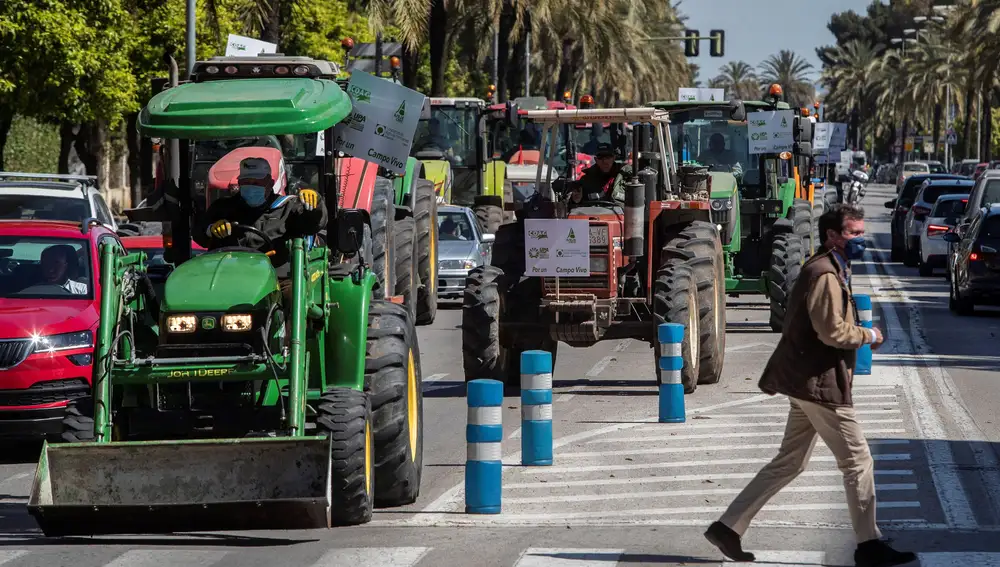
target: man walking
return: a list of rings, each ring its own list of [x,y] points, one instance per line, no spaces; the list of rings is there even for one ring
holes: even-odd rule
[[[787,395],[790,405],[785,433],[778,453],[739,494],[720,519],[712,524],[704,535],[732,561],[754,561],[754,554],[742,550],[741,538],[753,518],[768,501],[805,469],[818,435],[830,449],[842,473],[850,515],[858,544],[854,555],[857,567],[888,567],[916,561],[916,554],[897,551],[881,540],[881,533],[876,523],[876,501],[873,459],[853,407],[852,384],[857,349],[866,343],[877,349],[884,340],[880,331],[859,326],[850,286],[850,261],[860,259],[865,249],[863,211],[855,205],[837,205],[820,217],[819,226],[823,247],[805,263],[790,295],[782,336],[764,370],[758,386],[766,393]]]

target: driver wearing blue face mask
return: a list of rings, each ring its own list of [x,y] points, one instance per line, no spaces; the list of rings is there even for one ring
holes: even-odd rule
[[[233,224],[253,227],[267,235],[271,239],[274,249],[270,256],[280,278],[287,278],[289,259],[287,242],[296,237],[304,238],[317,234],[327,224],[327,211],[323,200],[316,191],[309,189],[300,190],[297,195],[277,195],[274,191],[275,180],[270,163],[266,158],[251,157],[241,160],[236,193],[214,200],[193,232],[194,240],[209,250],[225,247],[239,247],[259,249],[267,243],[259,235],[234,228]]]

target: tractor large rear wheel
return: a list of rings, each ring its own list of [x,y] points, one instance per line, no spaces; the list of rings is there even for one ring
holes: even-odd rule
[[[415,248],[414,253],[417,258],[419,285],[417,292],[417,325],[430,325],[435,320],[437,309],[437,244],[438,240],[437,203],[433,182],[419,178],[414,185],[415,193],[413,215],[416,231]]]
[[[679,323],[685,326],[682,348],[683,368],[681,378],[685,393],[692,393],[696,390],[698,383],[700,360],[700,345],[698,293],[694,275],[690,267],[675,259],[668,259],[659,270],[654,285],[654,319],[657,325],[664,323]],[[654,361],[658,384],[662,383],[663,378],[659,363],[661,351],[658,341],[654,341]]]
[[[497,230],[504,220],[503,201],[502,197],[490,196],[476,196],[473,208],[482,232],[489,234],[495,234]]]
[[[374,448],[372,410],[368,395],[364,392],[342,387],[332,387],[322,394],[317,409],[316,425],[318,434],[328,436],[332,441],[330,480],[331,510],[331,524],[338,526],[365,524],[372,520],[374,471],[373,446]]]
[[[423,438],[423,410],[422,380],[416,330],[404,307],[386,301],[373,301],[370,307],[365,368],[365,382],[370,394],[373,415],[375,490],[375,504],[379,507],[401,506],[415,502],[419,494],[422,472]]]
[[[773,332],[782,332],[787,310],[787,302],[794,284],[798,277],[804,256],[802,240],[798,235],[787,233],[776,235],[773,243],[769,271],[768,294],[770,301],[770,326]]]
[[[663,257],[675,259],[684,262],[691,268],[698,292],[699,327],[700,335],[700,360],[698,384],[715,384],[721,379],[725,353],[726,331],[725,268],[722,246],[718,231],[712,224],[704,221],[693,221],[663,248]]]
[[[811,256],[814,244],[813,237],[813,210],[812,205],[808,200],[802,199],[795,199],[792,208],[791,217],[794,232],[802,241],[803,257]]]
[[[391,180],[379,176],[375,181],[370,211],[369,211],[372,230],[372,257],[369,261],[381,289],[376,296],[387,298],[393,294],[395,285],[393,254],[393,227],[395,215],[395,189]]]
[[[466,381],[477,379],[495,379],[510,385],[519,384],[520,376],[519,354],[501,344],[500,329],[504,308],[504,294],[499,285],[504,273],[499,267],[487,265],[475,268],[468,274],[463,297],[462,322],[462,340],[463,364]]]
[[[415,321],[417,314],[418,272],[418,262],[417,251],[415,247],[415,223],[413,217],[405,217],[394,222],[394,251],[393,258],[395,262],[395,278],[394,295],[401,295],[403,299],[403,305],[409,314],[411,321]]]

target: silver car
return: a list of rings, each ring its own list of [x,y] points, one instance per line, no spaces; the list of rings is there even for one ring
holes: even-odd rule
[[[472,269],[490,263],[494,235],[482,233],[474,213],[470,208],[451,205],[438,205],[438,242],[437,246],[438,264],[438,288],[437,293],[439,299],[459,299],[464,294],[466,276]]]

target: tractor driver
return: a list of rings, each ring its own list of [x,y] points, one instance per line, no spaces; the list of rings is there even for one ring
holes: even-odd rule
[[[632,175],[632,167],[615,162],[615,153],[613,147],[610,143],[602,143],[597,146],[595,153],[596,164],[585,169],[579,183],[579,188],[573,190],[571,194],[571,205],[585,201],[617,201],[624,202],[624,193],[623,182]]]
[[[294,238],[313,236],[327,225],[327,212],[324,202],[317,192],[311,189],[300,190],[297,195],[279,196],[274,193],[274,180],[270,163],[265,159],[256,157],[242,159],[237,182],[238,192],[222,197],[211,204],[202,220],[193,232],[194,240],[209,250],[233,246],[258,248],[266,244],[259,235],[233,228],[232,223],[254,227],[272,239],[274,251],[268,253],[277,272],[286,301],[290,301],[289,254],[286,243]]]
[[[721,133],[715,132],[710,137],[708,151],[701,153],[697,158],[698,162],[705,165],[714,165],[733,166],[738,163],[738,156],[731,150],[727,150],[725,138]]]

